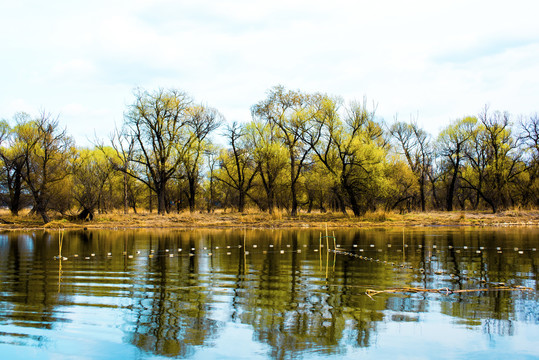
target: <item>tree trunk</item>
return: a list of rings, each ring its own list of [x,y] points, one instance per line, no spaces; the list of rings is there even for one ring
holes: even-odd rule
[[[453,204],[454,194],[456,186],[456,182],[458,175],[459,166],[460,162],[459,147],[457,149],[457,154],[455,162],[452,161],[454,168],[452,177],[450,185],[448,191],[446,202],[446,207],[447,211],[452,211],[453,209]]]
[[[296,169],[296,165],[293,152],[290,150],[291,172],[291,193],[292,201],[291,216],[297,216],[298,208],[297,192],[296,185],[296,180],[295,175]]]
[[[137,214],[137,204],[135,195],[131,192],[130,196],[129,197],[129,203],[130,203],[133,210],[134,214]]]
[[[89,221],[93,220],[94,217],[93,210],[92,210],[85,208],[78,214],[80,215],[77,216],[79,220],[88,221]]]
[[[170,199],[169,195],[165,190],[165,203],[164,201],[165,207],[165,213],[167,214],[171,213],[172,209],[171,203],[172,205],[172,203]]]
[[[14,179],[13,193],[12,197],[10,201],[10,210],[12,215],[14,216],[18,216],[18,212],[20,207],[21,183],[21,181],[20,176],[16,176],[15,181]]]
[[[421,211],[424,212],[426,211],[426,207],[425,190],[425,180],[423,174],[420,178],[419,186],[420,188],[420,197],[421,207]]]
[[[7,184],[9,192],[10,197],[9,208],[13,216],[17,216],[20,208],[20,202],[22,183],[22,175],[23,167],[24,163],[19,161],[15,161],[13,169],[14,174],[10,177],[8,169],[7,173]],[[3,161],[7,161],[5,157]]]
[[[166,194],[164,189],[156,189],[158,190],[157,194],[158,200],[158,214],[161,215],[165,215],[166,213]]]
[[[347,214],[346,209],[346,207],[343,199],[341,195],[337,189],[333,189],[333,191],[337,200],[337,205],[339,209],[343,214]]]
[[[273,191],[269,191],[271,192],[267,194],[268,200],[268,211],[270,215],[273,214],[275,205],[274,206],[275,201],[274,200],[274,196]]]
[[[447,196],[446,201],[446,207],[447,211],[452,211],[453,209],[453,204],[454,192],[456,183],[457,175],[457,170],[455,170],[449,187]]]
[[[291,216],[297,216],[298,212],[298,203],[296,191],[295,186],[292,189],[292,203],[291,212]]]
[[[493,214],[497,213],[497,207],[494,201],[487,201],[491,207]]]
[[[429,177],[431,184],[432,191],[433,203],[434,208],[437,209],[441,208],[441,202],[439,198],[438,199],[438,195],[436,187],[436,181],[432,178]]]
[[[461,209],[463,212],[465,209],[466,197],[461,197],[457,196],[458,201]]]
[[[348,195],[348,196],[352,210],[354,214],[354,216],[359,217],[361,214],[360,208],[355,196],[354,192],[352,187],[347,185],[348,184],[343,184],[343,186]]]
[[[312,196],[309,196],[308,202],[308,206],[307,213],[310,214],[312,212],[313,206],[314,201],[313,200]]]
[[[190,177],[188,180],[189,184],[189,193],[188,197],[189,207],[191,213],[195,212],[196,198],[196,182],[194,177]]]
[[[210,196],[208,209],[208,213],[213,212],[214,201],[213,186],[213,173],[211,173],[210,176]]]
[[[244,211],[245,201],[245,195],[243,191],[240,191],[239,194],[238,208],[238,212],[242,213]]]
[[[479,206],[481,189],[481,184],[480,182],[479,186],[476,190],[475,202],[472,207],[473,207],[473,210],[477,210]]]
[[[124,214],[128,214],[128,186],[127,172],[124,172],[123,186],[124,188]]]
[[[152,213],[153,209],[152,196],[152,192],[151,188],[148,187],[149,193],[149,198],[148,196],[149,204],[149,212]]]
[[[323,192],[321,190],[319,193],[319,209],[321,213],[326,213],[326,208],[324,206]]]
[[[45,209],[40,207],[41,208],[37,209],[38,214],[42,217],[44,224],[46,224],[50,222],[50,218]]]

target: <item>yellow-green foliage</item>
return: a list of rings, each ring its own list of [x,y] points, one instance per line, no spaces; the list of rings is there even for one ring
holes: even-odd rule
[[[404,161],[395,155],[386,165],[385,170],[383,192],[385,207],[387,209],[392,209],[396,207],[403,208],[406,203],[406,199],[417,196],[419,192],[419,187],[416,175]]]

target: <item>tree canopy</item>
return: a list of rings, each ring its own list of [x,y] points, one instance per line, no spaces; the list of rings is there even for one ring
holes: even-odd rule
[[[98,213],[119,210],[136,212],[143,209],[164,214],[174,211],[244,211],[252,207],[271,214],[278,209],[296,217],[300,212],[335,211],[361,216],[368,211],[409,211],[487,209],[494,212],[513,207],[537,207],[539,202],[539,117],[535,114],[516,118],[507,112],[493,111],[486,106],[476,114],[464,114],[460,119],[448,119],[448,124],[434,137],[413,121],[385,121],[376,116],[376,105],[369,106],[366,99],[346,101],[337,96],[286,89],[278,85],[270,89],[265,97],[251,107],[252,120],[248,122],[226,121],[217,109],[198,102],[179,89],[135,90],[133,102],[126,108],[123,123],[113,131],[109,140],[98,139],[93,148],[77,148],[66,130],[59,127],[58,118],[46,112],[33,116],[22,112],[0,122],[0,200],[16,217],[24,207],[41,216],[44,222],[50,221],[50,212],[75,215],[89,221]]]

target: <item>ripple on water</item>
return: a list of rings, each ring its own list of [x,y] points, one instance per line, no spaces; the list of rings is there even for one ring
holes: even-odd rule
[[[326,359],[342,357],[399,357],[388,344],[394,344],[408,356],[432,338],[430,328],[448,335],[436,340],[448,355],[466,354],[465,344],[468,338],[478,345],[488,336],[488,350],[496,353],[503,345],[518,354],[519,342],[527,339],[519,332],[525,325],[528,333],[539,336],[539,311],[536,293],[473,293],[467,294],[383,293],[369,297],[365,293],[367,289],[381,290],[404,287],[467,289],[502,282],[536,288],[538,253],[530,250],[537,237],[517,237],[506,240],[513,233],[503,233],[491,241],[483,238],[491,232],[483,232],[480,239],[472,232],[453,233],[447,229],[433,235],[416,229],[410,232],[349,230],[336,233],[340,250],[349,254],[336,254],[319,247],[319,233],[287,231],[263,232],[179,232],[158,234],[129,232],[95,233],[91,236],[66,238],[63,253],[67,261],[53,260],[59,250],[51,238],[27,237],[22,245],[17,239],[2,237],[0,269],[0,346],[7,356],[15,354],[15,347],[25,357],[72,357],[111,358],[194,357],[232,358],[243,350],[246,358],[305,358],[316,356]],[[432,351],[424,357],[435,357],[440,353]]]

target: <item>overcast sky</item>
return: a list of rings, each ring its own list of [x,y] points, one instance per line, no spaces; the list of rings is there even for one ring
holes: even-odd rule
[[[539,112],[539,1],[488,1],[385,1],[209,0],[128,0],[59,1],[55,0],[0,0],[0,118],[10,119],[18,110],[36,114],[43,110],[59,115],[61,122],[82,146],[95,134],[106,139],[116,123],[121,124],[126,106],[133,102],[133,88],[177,88],[187,92],[197,101],[216,108],[230,121],[250,121],[250,106],[265,98],[268,88],[280,84],[290,89],[339,95],[346,100],[360,100],[365,96],[377,104],[377,116],[391,123],[397,113],[400,120],[414,118],[433,136],[450,121],[463,116],[476,114],[488,103],[493,110],[506,110],[516,116]]]

